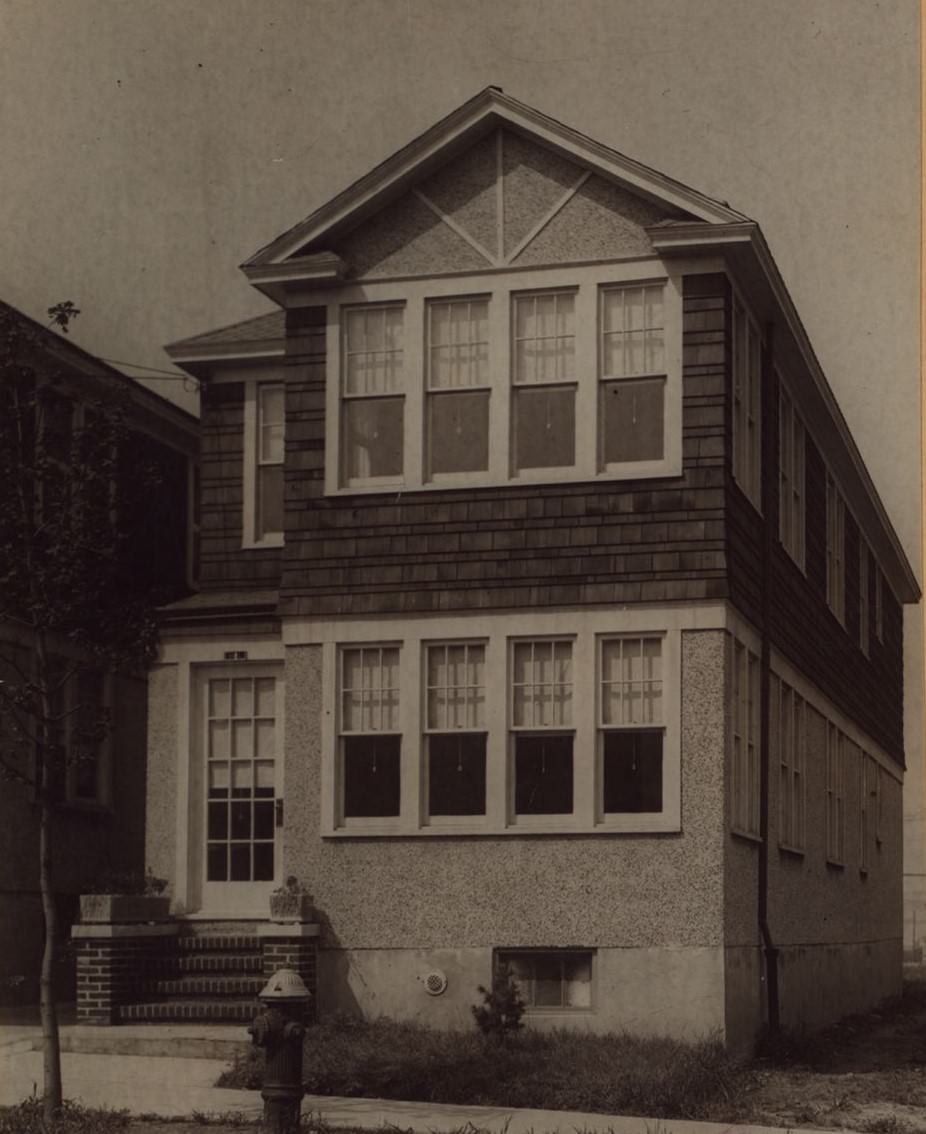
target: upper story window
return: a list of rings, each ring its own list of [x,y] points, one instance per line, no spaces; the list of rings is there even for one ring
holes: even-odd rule
[[[338,328],[331,340],[326,435],[335,441],[326,450],[326,484],[329,492],[592,480],[597,478],[663,476],[681,474],[681,292],[678,278],[621,279],[630,266],[607,265],[558,270],[539,269],[508,277],[473,277],[471,292],[460,279],[368,283],[333,295],[328,306],[330,323]]]
[[[826,597],[827,603],[839,622],[845,625],[845,502],[833,475],[827,469],[826,480]]]
[[[599,633],[600,613],[580,612],[569,622],[575,633],[563,634],[562,620],[531,615],[496,615],[481,622],[482,638],[456,636],[473,628],[468,619],[446,619],[447,637],[427,637],[434,624],[424,619],[383,624],[383,629],[403,636],[380,642],[331,642],[325,649],[328,694],[323,723],[325,735],[326,833],[425,834],[447,831],[501,834],[522,831],[677,831],[680,803],[680,632],[656,629]]]
[[[742,490],[757,509],[761,509],[761,338],[757,324],[738,298],[734,297],[733,306],[732,362],[733,380],[733,448],[732,467],[733,475]]]
[[[883,612],[884,605],[883,600],[883,574],[876,561],[874,572],[874,617],[875,633],[878,641],[883,643],[884,639]]]
[[[452,474],[487,471],[489,448],[489,404],[491,385],[489,371],[488,300],[483,298],[429,302],[427,308],[427,467],[429,478],[435,481]]]
[[[348,485],[365,485],[381,483],[401,483],[403,466],[405,358],[404,351],[403,308],[399,304],[347,309],[344,314],[343,368],[343,482]]]
[[[576,440],[575,295],[567,292],[515,296],[513,300],[513,370],[514,466],[517,471],[568,468],[575,466]]]
[[[599,420],[601,459],[605,469],[618,469],[626,462],[660,460],[664,452],[665,343],[664,292],[662,285],[604,288],[601,293],[600,397]]]
[[[804,568],[805,562],[806,501],[805,472],[805,433],[803,423],[794,406],[792,399],[782,383],[780,387],[779,414],[779,535],[782,545],[799,567]]]
[[[254,377],[245,380],[244,426],[243,546],[250,548],[281,545],[283,538],[283,490],[285,418],[285,392],[282,380]]]

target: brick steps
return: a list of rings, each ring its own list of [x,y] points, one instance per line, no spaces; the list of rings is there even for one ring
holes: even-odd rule
[[[117,1018],[120,1022],[141,1022],[146,1021],[169,1022],[192,1021],[216,1023],[221,1022],[249,1023],[258,1011],[255,998],[222,1000],[176,999],[149,1001],[121,1005],[116,1008]]]
[[[177,999],[195,998],[222,999],[229,997],[249,997],[256,998],[266,982],[263,975],[247,976],[238,976],[230,975],[223,971],[202,976],[172,977],[143,981],[140,991],[143,996],[154,998]]]
[[[216,954],[176,952],[169,955],[153,956],[143,960],[140,966],[146,974],[159,974],[170,975],[184,973],[214,974],[218,968]],[[260,953],[224,953],[217,955],[221,957],[220,969],[224,973],[242,976],[249,974],[260,974],[262,970],[262,959]]]

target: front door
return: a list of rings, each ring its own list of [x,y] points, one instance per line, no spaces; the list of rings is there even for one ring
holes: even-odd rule
[[[199,683],[200,749],[199,833],[195,843],[201,912],[213,916],[267,916],[269,892],[279,883],[281,851],[280,847],[283,696],[282,668],[268,665],[203,672]]]

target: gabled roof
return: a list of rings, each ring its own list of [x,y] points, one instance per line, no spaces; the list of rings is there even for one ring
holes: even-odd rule
[[[179,363],[254,357],[264,358],[283,353],[285,334],[285,314],[281,309],[168,344],[164,349],[172,360]]]
[[[490,85],[304,219],[249,258],[241,267],[249,277],[260,277],[260,269],[286,260],[310,244],[316,245],[334,233],[365,218],[444,162],[499,126],[508,127],[526,135],[629,190],[647,198],[686,212],[692,220],[723,224],[748,220],[744,215],[719,202],[592,139],[503,93],[501,89]]]

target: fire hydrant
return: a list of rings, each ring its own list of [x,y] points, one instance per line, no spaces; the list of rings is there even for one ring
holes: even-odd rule
[[[264,1102],[264,1126],[274,1134],[291,1134],[299,1129],[301,1102],[304,1092],[302,1080],[302,1061],[307,1011],[311,995],[298,973],[290,969],[280,969],[270,979],[259,995],[263,1008],[248,1028],[254,1044],[266,1050],[262,1094]]]

